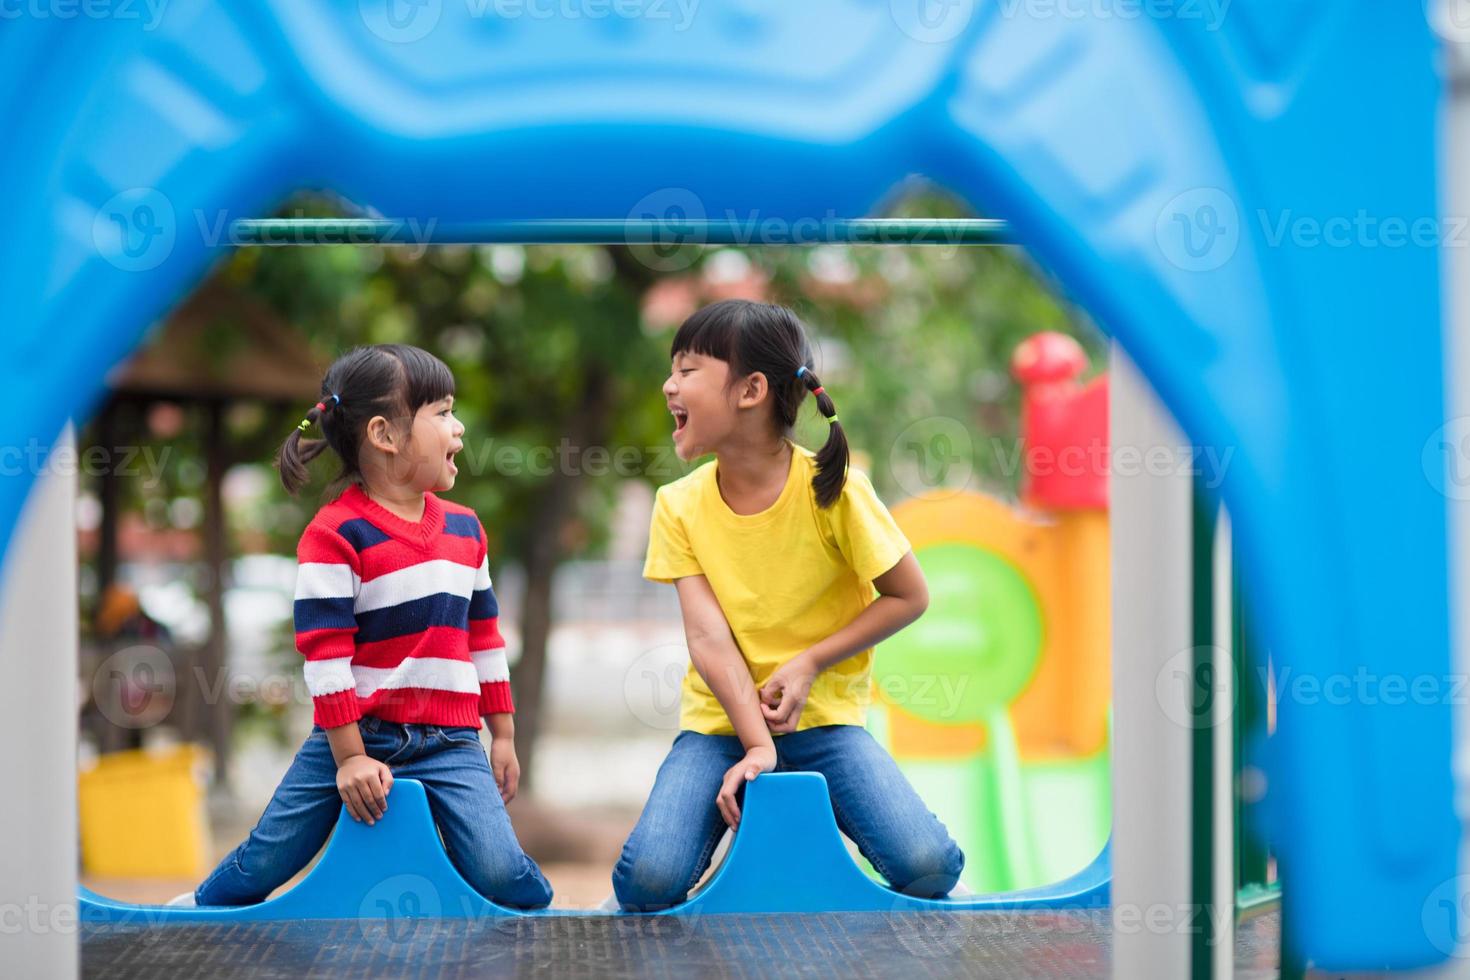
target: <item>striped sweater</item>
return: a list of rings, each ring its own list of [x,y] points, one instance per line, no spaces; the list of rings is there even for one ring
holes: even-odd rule
[[[498,605],[490,584],[485,531],[472,510],[427,493],[420,522],[405,521],[373,500],[355,484],[320,510],[307,527],[298,546],[298,577],[294,610],[297,649],[306,657],[305,679],[314,704],[314,721],[324,728],[338,727],[368,714],[392,722],[480,727],[480,715],[513,711],[504,643],[498,629]]]

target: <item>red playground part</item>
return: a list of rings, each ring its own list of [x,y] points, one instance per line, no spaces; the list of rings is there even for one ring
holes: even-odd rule
[[[1106,510],[1108,474],[1108,384],[1106,374],[1080,385],[1076,379],[1088,368],[1088,358],[1077,341],[1063,334],[1049,331],[1035,334],[1019,344],[1012,358],[1012,373],[1023,386],[1022,417],[1023,460],[1022,498],[1029,507],[1050,510]]]

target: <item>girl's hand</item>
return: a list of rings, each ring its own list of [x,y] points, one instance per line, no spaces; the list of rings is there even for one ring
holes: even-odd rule
[[[733,830],[739,827],[740,809],[735,796],[742,785],[755,779],[757,775],[773,770],[777,764],[774,746],[762,745],[748,749],[744,758],[727,771],[716,799],[716,805],[723,819]]]
[[[520,768],[515,749],[513,736],[492,736],[490,754],[491,768],[504,803],[509,803],[516,795],[520,773]]]
[[[381,818],[387,807],[387,797],[394,780],[389,767],[382,762],[363,754],[349,757],[338,766],[336,783],[339,793],[353,819],[361,822],[365,820],[370,826]]]
[[[794,657],[775,671],[760,690],[761,711],[771,733],[787,733],[795,731],[813,682],[819,670],[808,655],[804,652]]]

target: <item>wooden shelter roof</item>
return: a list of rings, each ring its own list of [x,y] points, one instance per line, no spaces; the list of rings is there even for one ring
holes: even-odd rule
[[[308,402],[317,397],[325,364],[301,335],[262,302],[216,279],[207,280],[163,321],[155,326],[133,357],[114,368],[107,376],[106,385],[118,394],[186,400],[261,400],[273,402]]]

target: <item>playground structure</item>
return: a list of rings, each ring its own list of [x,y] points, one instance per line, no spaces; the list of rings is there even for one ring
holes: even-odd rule
[[[395,220],[646,219],[757,215],[801,242],[824,240],[823,219],[871,215],[910,174],[921,173],[1008,222],[1015,237],[1113,337],[1112,451],[1188,443],[1232,458],[1214,487],[1171,473],[1114,474],[1110,489],[1114,666],[1112,908],[1229,906],[1219,867],[1235,830],[1219,754],[1231,739],[1213,683],[1202,707],[1158,678],[1216,676],[1217,589],[1233,577],[1248,584],[1254,626],[1280,668],[1320,680],[1349,675],[1445,678],[1451,673],[1450,584],[1463,593],[1465,541],[1450,544],[1448,512],[1463,496],[1444,465],[1459,442],[1442,379],[1470,371],[1467,308],[1441,320],[1439,247],[1326,246],[1300,235],[1272,236],[1272,219],[1434,218],[1440,176],[1450,205],[1466,205],[1437,141],[1444,65],[1459,72],[1455,45],[1438,42],[1419,4],[1344,3],[1306,17],[1289,5],[1235,4],[1223,19],[1066,17],[961,3],[937,23],[908,4],[833,3],[707,12],[676,37],[656,21],[486,20],[460,4],[421,4],[406,22],[375,3],[214,5],[187,0],[145,31],[121,19],[15,18],[0,39],[4,110],[14,142],[0,169],[15,195],[0,278],[12,326],[0,336],[9,382],[0,393],[0,447],[69,448],[66,420],[88,415],[104,375],[231,241],[229,218],[268,214],[293,188],[325,187]],[[1451,700],[1283,700],[1264,768],[1266,827],[1282,868],[1284,943],[1292,961],[1334,970],[1414,967],[1450,957],[1464,925],[1451,766]],[[75,900],[74,746],[70,705],[76,629],[69,492],[58,473],[11,465],[0,478],[0,540],[6,544],[6,619],[0,641],[14,683],[0,691],[4,731],[29,746],[8,769],[9,790],[32,804],[0,813],[0,881],[52,908]],[[1211,933],[1117,931],[1112,963],[1118,977],[1228,973]],[[27,933],[7,961],[25,975],[74,975],[76,937],[53,930]],[[1470,136],[1457,102],[1445,123],[1452,149]],[[1219,551],[1239,558],[1223,576],[1209,559]],[[1230,509],[1228,549],[1216,505]]]
[[[825,779],[816,773],[791,773],[761,777],[750,789],[742,832],[734,836],[730,853],[707,885],[687,902],[653,915],[808,913],[817,910],[840,912],[970,911],[1006,909],[1095,909],[1107,906],[1107,856],[1066,879],[1042,888],[962,899],[928,900],[897,894],[872,881],[848,858],[828,802]],[[571,910],[519,912],[495,905],[479,895],[450,864],[439,841],[422,785],[409,778],[395,784],[392,812],[371,829],[343,813],[321,859],[301,883],[260,905],[228,909],[130,905],[82,889],[79,902],[81,921],[122,925],[201,922],[233,923],[309,919],[519,916],[588,914]],[[766,857],[774,847],[793,850],[779,888],[772,888]]]
[[[1079,344],[1064,335],[1041,332],[1017,347],[1012,368],[1022,385],[1023,509],[966,489],[942,489],[902,502],[892,510],[925,571],[931,594],[931,608],[918,623],[883,644],[874,667],[880,699],[869,721],[915,786],[949,828],[968,857],[964,882],[978,892],[994,892],[1058,881],[1093,862],[1107,841],[1111,824],[1108,744],[1110,604],[1106,484],[1107,377],[1077,383],[1088,364]]]

